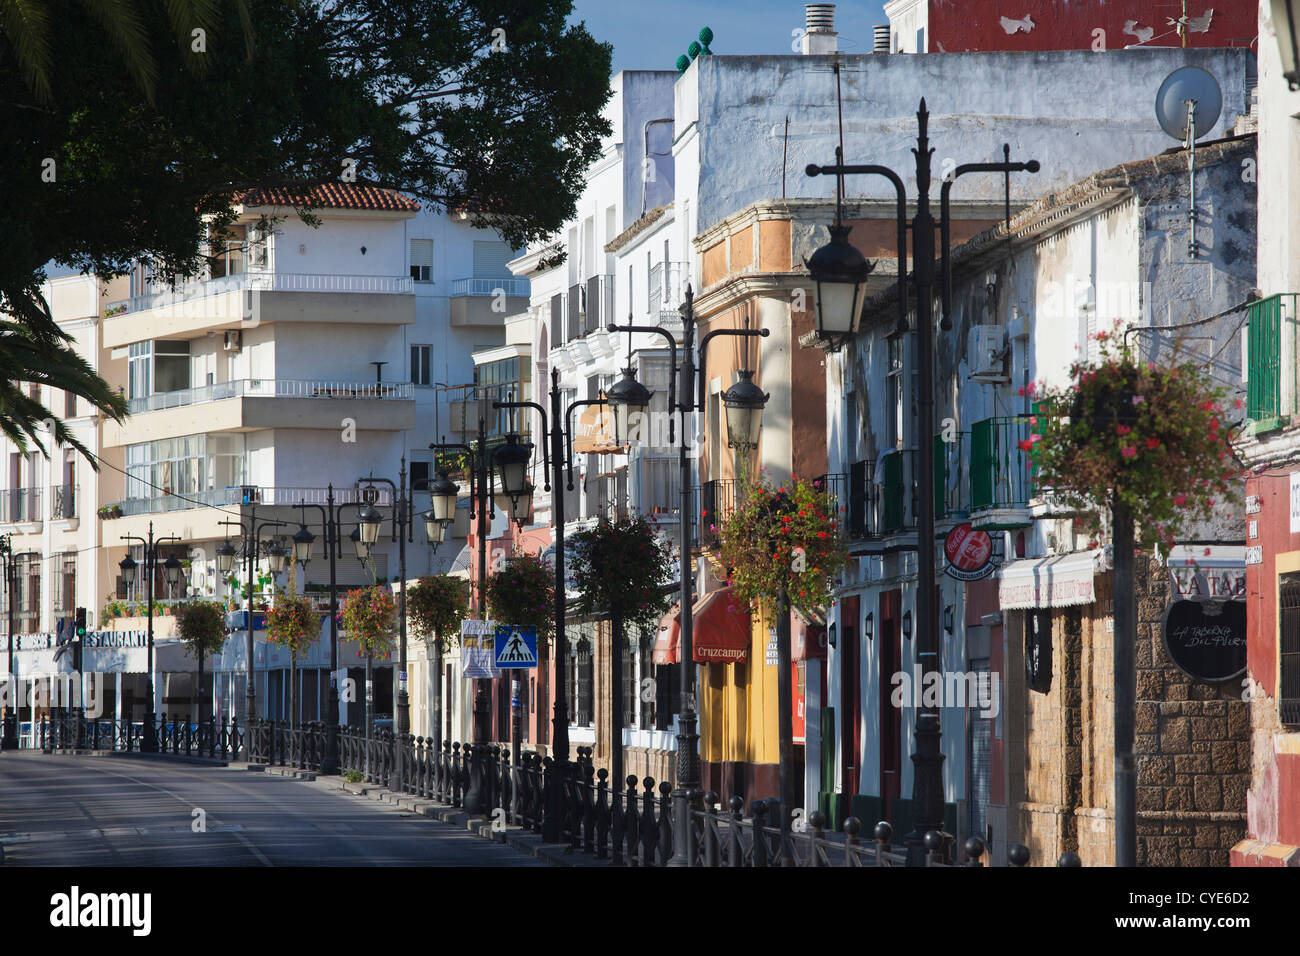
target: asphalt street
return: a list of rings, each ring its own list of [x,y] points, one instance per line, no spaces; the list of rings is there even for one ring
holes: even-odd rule
[[[546,862],[446,824],[397,811],[361,796],[330,790],[324,784],[271,776],[237,767],[224,768],[137,757],[52,756],[18,751],[0,754],[0,846],[4,847],[6,869],[18,866],[124,866],[128,867],[213,866],[546,866]]]

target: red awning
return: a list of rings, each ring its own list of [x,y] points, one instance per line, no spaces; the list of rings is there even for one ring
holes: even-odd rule
[[[654,644],[652,660],[655,665],[675,664],[680,662],[680,636],[679,605],[675,605],[661,619]]]
[[[827,647],[826,628],[818,623],[807,621],[799,611],[795,610],[792,616],[791,641],[791,661],[824,660],[827,656]]]
[[[692,632],[692,659],[702,663],[733,663],[745,659],[751,645],[751,623],[747,608],[733,597],[730,588],[722,588],[707,595],[695,605]]]

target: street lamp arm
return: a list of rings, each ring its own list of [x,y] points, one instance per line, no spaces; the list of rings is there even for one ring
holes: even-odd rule
[[[572,438],[572,413],[576,409],[593,405],[602,405],[607,404],[603,398],[574,401],[565,412],[565,427],[564,431],[567,468],[567,490],[573,491]]]
[[[876,164],[865,164],[820,166],[810,163],[805,170],[807,176],[859,174],[884,176],[893,184],[896,194],[896,235],[897,279],[900,291],[896,332],[901,333],[907,330],[907,298],[904,291],[907,277],[907,210],[905,185],[901,177],[891,168]]]
[[[493,409],[512,408],[522,408],[526,407],[534,409],[538,412],[542,420],[542,444],[544,455],[544,490],[551,491],[550,472],[551,467],[547,440],[550,433],[547,414],[544,408],[538,403],[530,401],[493,401]]]
[[[696,410],[703,412],[707,406],[706,385],[706,363],[707,347],[711,339],[718,336],[759,337],[769,337],[770,331],[766,328],[756,330],[744,329],[723,329],[712,330],[702,337],[699,346],[700,360],[697,378],[698,382],[698,393]]]
[[[987,172],[1024,172],[1037,173],[1041,167],[1037,160],[1025,162],[1001,162],[960,164],[944,181],[941,188],[941,238],[942,260],[942,313],[940,327],[944,332],[952,329],[951,305],[952,293],[951,286],[951,261],[950,242],[951,238],[950,207],[950,191],[957,178],[968,173]]]

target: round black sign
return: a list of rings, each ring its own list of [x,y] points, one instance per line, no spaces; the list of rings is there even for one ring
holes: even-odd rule
[[[1197,680],[1213,683],[1228,681],[1243,674],[1247,666],[1246,603],[1239,601],[1216,602],[1178,601],[1171,604],[1166,614],[1164,629],[1164,642],[1166,650],[1177,667]]]

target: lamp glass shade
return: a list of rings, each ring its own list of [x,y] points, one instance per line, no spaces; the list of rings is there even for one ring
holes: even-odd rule
[[[315,535],[308,530],[304,524],[293,536],[293,544],[294,560],[305,566],[311,558]]]
[[[859,251],[848,242],[849,227],[837,224],[830,227],[831,241],[816,251],[806,262],[814,287],[814,303],[819,334],[827,337],[844,338],[854,333],[865,297],[868,276],[874,267]]]
[[[359,560],[364,561],[370,557],[371,546],[366,542],[358,529],[354,528],[349,537],[354,547],[357,556]]]
[[[1300,87],[1300,0],[1271,0],[1271,17],[1281,54],[1281,66],[1283,75],[1293,89]]]
[[[637,381],[631,368],[625,368],[621,379],[605,392],[605,397],[613,412],[616,444],[623,445],[630,443],[642,416],[649,408],[653,393],[643,385]]]
[[[383,518],[380,512],[371,505],[367,505],[360,510],[358,517],[358,525],[360,537],[368,549],[377,542],[382,525]]]
[[[137,562],[128,554],[119,564],[121,576],[125,584],[129,586],[135,583],[137,571]]]
[[[527,475],[532,456],[531,445],[520,443],[517,435],[511,434],[506,444],[497,449],[495,456],[497,475],[503,490],[509,494],[518,494],[527,484]]]
[[[164,568],[165,580],[169,587],[174,587],[180,582],[182,570],[182,566],[179,560],[173,554],[164,561]]]
[[[217,569],[220,573],[225,574],[230,572],[233,566],[236,553],[236,549],[227,541],[217,547],[215,552]]]
[[[521,523],[527,520],[531,513],[532,508],[533,488],[530,484],[521,492],[517,494],[511,494],[504,492],[498,492],[495,496],[496,508],[509,516],[511,520]]]
[[[289,550],[277,544],[272,546],[268,550],[268,563],[273,574],[278,574],[284,572],[287,562]]]
[[[434,511],[430,510],[423,515],[426,537],[429,543],[435,545],[441,543],[444,539],[448,523],[437,518]]]
[[[430,484],[431,509],[436,520],[449,522],[454,519],[457,505],[458,486],[445,475],[441,475]]]
[[[769,396],[753,383],[751,370],[739,370],[738,381],[723,393],[721,398],[725,408],[728,442],[729,447],[753,448],[758,446],[763,410]]]

